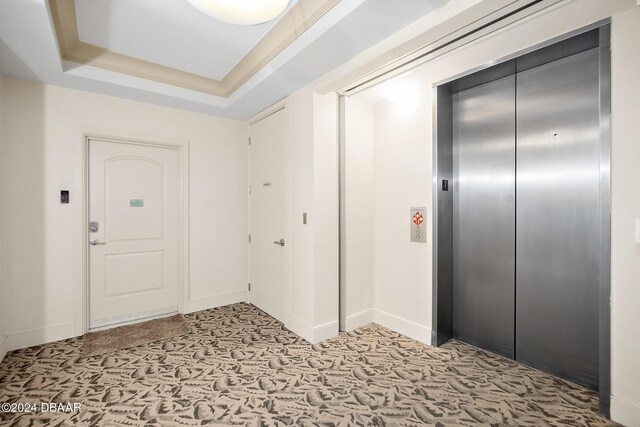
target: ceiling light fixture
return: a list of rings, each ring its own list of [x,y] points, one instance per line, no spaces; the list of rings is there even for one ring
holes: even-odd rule
[[[289,1],[290,0],[188,0],[192,5],[204,13],[214,18],[224,22],[239,25],[255,25],[264,23],[274,19],[284,11]]]

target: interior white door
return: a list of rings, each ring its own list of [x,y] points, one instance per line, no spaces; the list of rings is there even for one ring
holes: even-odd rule
[[[98,328],[170,313],[178,312],[178,151],[171,148],[97,140],[89,140],[89,270],[90,328]]]
[[[281,110],[250,126],[251,145],[250,150],[250,232],[251,236],[250,247],[250,302],[278,320],[285,322],[286,273],[287,252],[285,244],[287,180],[286,157],[287,135],[285,125],[285,110]]]

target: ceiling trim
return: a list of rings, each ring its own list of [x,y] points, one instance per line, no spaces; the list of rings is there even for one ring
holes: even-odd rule
[[[299,0],[256,45],[225,77],[223,81],[228,89],[229,96],[256,74],[299,37],[337,5],[341,0]]]
[[[75,0],[48,0],[52,20],[61,59],[121,73],[213,95],[227,98],[262,69],[278,55],[338,4],[341,0],[299,0],[274,26],[234,67],[222,80],[217,80],[108,50],[108,49],[83,42],[79,39]]]

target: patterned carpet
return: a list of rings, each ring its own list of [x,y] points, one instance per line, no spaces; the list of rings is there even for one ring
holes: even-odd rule
[[[249,304],[237,304],[185,316],[191,324],[192,333],[165,341],[116,352],[105,356],[81,357],[83,337],[12,352],[0,366],[0,402],[79,402],[83,407],[78,413],[16,414],[0,413],[0,424],[13,426],[66,425],[137,426],[223,425],[274,426],[289,424],[339,426],[488,425],[546,425],[579,426],[615,425],[597,414],[597,395],[590,391],[458,342],[452,342],[439,349],[426,346],[377,325],[371,325],[314,346],[285,329],[282,324]]]

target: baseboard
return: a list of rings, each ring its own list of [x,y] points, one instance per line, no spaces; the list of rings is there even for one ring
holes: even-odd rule
[[[247,291],[238,291],[219,295],[195,299],[190,299],[186,313],[190,313],[209,309],[232,304],[243,302],[247,300]]]
[[[414,322],[386,312],[374,308],[373,321],[378,324],[415,340],[428,345],[431,345],[431,329],[427,327]]]
[[[319,343],[326,340],[334,337],[339,334],[339,321],[334,321],[313,328],[313,341],[310,341],[314,344]]]
[[[3,350],[7,352],[20,349],[48,343],[79,336],[76,331],[76,326],[74,322],[70,322],[61,324],[14,333],[7,334],[5,341]]]
[[[640,427],[640,405],[626,401],[611,395],[611,419],[616,422],[628,427]]]
[[[312,344],[316,344],[330,338],[337,336],[339,333],[339,325],[338,321],[331,322],[315,327],[303,320],[289,314],[285,323],[285,327],[294,333]]]
[[[13,333],[9,333],[6,337],[3,344],[0,344],[0,354],[3,358],[6,352],[48,343],[78,336],[74,322],[71,322],[62,324]],[[189,312],[193,312],[246,301],[246,291],[241,291],[221,295],[193,300],[189,301]]]
[[[309,324],[303,320],[289,314],[286,319],[285,323],[285,327],[297,335],[301,337],[307,341],[313,344],[314,336],[314,328]]]
[[[374,309],[368,309],[352,315],[346,317],[346,326],[345,324],[346,331],[352,331],[373,322],[374,314]]]
[[[1,337],[0,335],[0,363],[1,363],[5,356],[7,351],[6,350],[5,344],[6,342],[6,336],[2,335]]]

